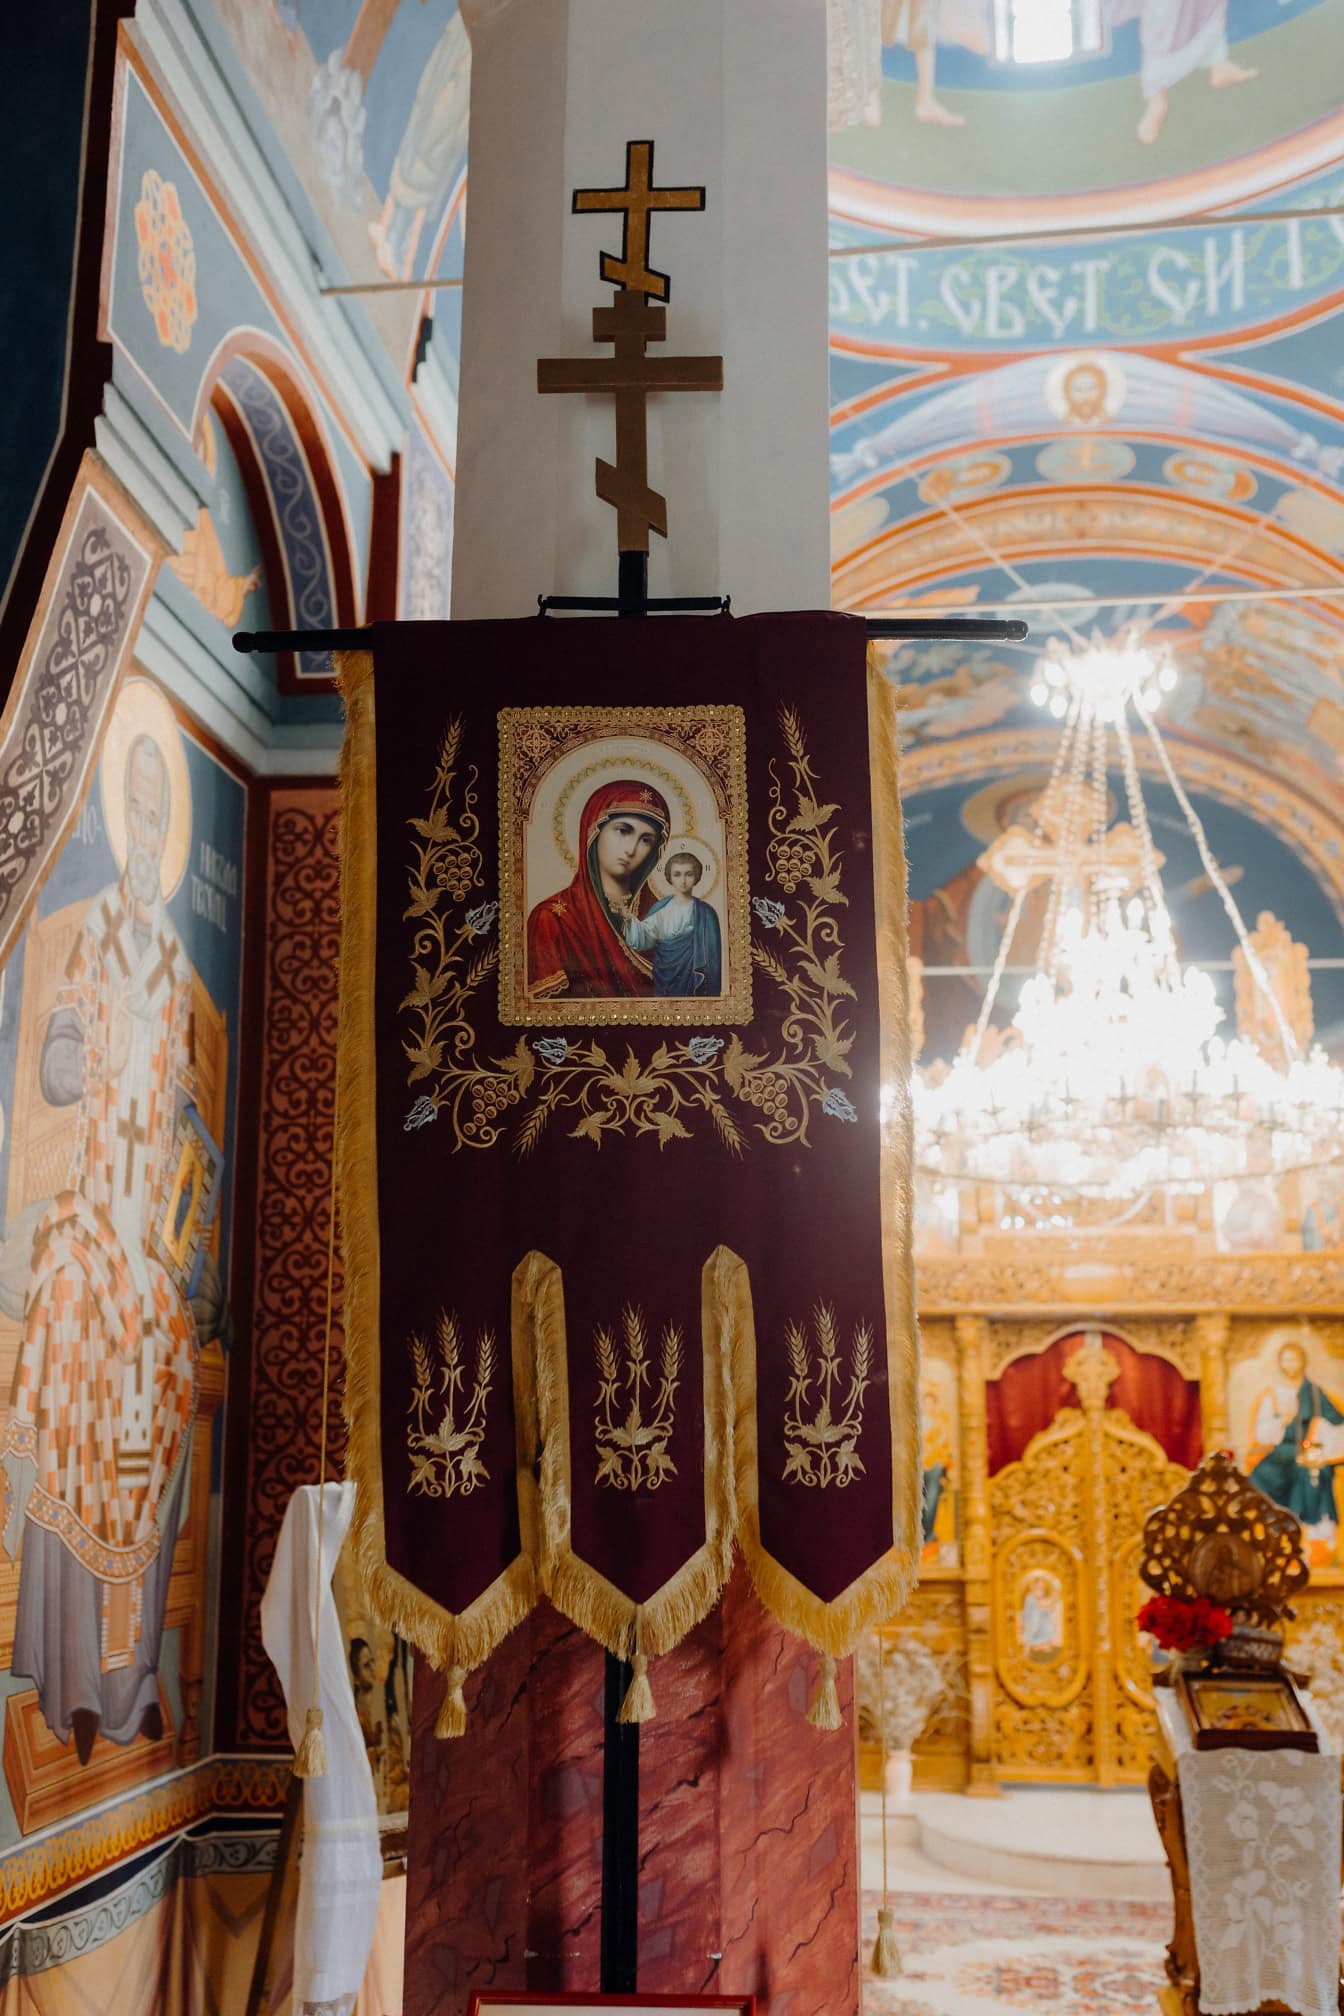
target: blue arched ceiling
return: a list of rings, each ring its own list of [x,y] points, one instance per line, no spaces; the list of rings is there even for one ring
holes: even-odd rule
[[[1344,856],[1344,343],[1344,0],[1102,0],[1105,53],[1069,62],[1014,67],[990,56],[990,0],[941,0],[930,8],[887,6],[881,124],[832,138],[832,249],[831,269],[833,557],[836,604],[865,610],[913,602],[968,609],[1015,601],[1033,625],[1031,646],[910,649],[897,662],[906,685],[914,875],[939,878],[922,845],[945,826],[947,794],[991,773],[1005,749],[1042,729],[1026,695],[1038,650],[1052,632],[1108,635],[1141,621],[1170,644],[1183,677],[1165,716],[1178,767],[1197,772],[1208,803],[1245,807],[1236,851],[1248,857],[1247,821],[1263,828],[1262,863],[1238,863],[1255,891],[1284,846],[1304,858],[1309,882],[1267,874],[1287,920],[1320,956],[1344,956],[1334,855]],[[1167,31],[1192,37],[1186,75],[1169,75],[1164,119],[1141,138],[1154,78],[1151,50]],[[1344,1012],[1322,980],[1319,1007],[1328,1024]]]

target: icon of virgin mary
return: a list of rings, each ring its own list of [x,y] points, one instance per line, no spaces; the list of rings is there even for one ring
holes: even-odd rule
[[[587,800],[580,819],[578,864],[569,885],[532,908],[527,923],[528,994],[535,1001],[653,996],[652,961],[626,944],[627,921],[642,918],[652,906],[652,895],[646,885],[668,840],[671,824],[667,800],[650,785],[627,778],[600,786]]]

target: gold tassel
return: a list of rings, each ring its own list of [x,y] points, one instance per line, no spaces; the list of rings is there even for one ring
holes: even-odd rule
[[[647,1672],[648,1663],[642,1646],[642,1610],[637,1608],[634,1627],[633,1677],[616,1719],[623,1724],[638,1724],[654,1719],[656,1711]]]
[[[295,1755],[293,1775],[301,1780],[327,1776],[327,1762],[323,1732],[323,1711],[319,1705],[307,1708],[305,1730]]]
[[[449,1669],[446,1690],[436,1725],[435,1735],[440,1739],[457,1738],[466,1734],[467,1712],[463,1688],[468,1669],[455,1664]]]
[[[818,1688],[808,1711],[807,1720],[816,1728],[829,1731],[841,1729],[842,1724],[836,1680],[836,1660],[830,1654],[822,1658]]]
[[[893,1926],[893,1910],[885,1904],[879,1908],[877,1919],[878,1929],[871,1961],[871,1972],[876,1977],[884,1979],[896,1978],[903,1970]]]

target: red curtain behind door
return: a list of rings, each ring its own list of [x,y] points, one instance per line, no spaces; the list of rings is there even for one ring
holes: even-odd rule
[[[1081,1329],[1057,1339],[1043,1351],[1012,1361],[998,1379],[987,1382],[986,1395],[989,1475],[1021,1457],[1033,1435],[1050,1425],[1060,1408],[1080,1405],[1077,1390],[1064,1374],[1064,1364],[1083,1343],[1085,1334]],[[1125,1411],[1136,1426],[1158,1442],[1170,1460],[1193,1470],[1201,1459],[1202,1443],[1198,1382],[1188,1380],[1164,1358],[1139,1352],[1118,1336],[1103,1331],[1102,1342],[1120,1364],[1120,1374],[1108,1391],[1107,1406]]]

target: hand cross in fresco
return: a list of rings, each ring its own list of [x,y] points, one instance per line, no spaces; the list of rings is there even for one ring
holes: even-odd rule
[[[123,912],[118,908],[112,911],[105,901],[102,906],[101,916],[105,928],[99,946],[100,953],[105,963],[114,953],[124,976],[130,973],[129,963],[119,936],[124,920]]]
[[[116,1123],[117,1136],[126,1144],[126,1158],[123,1195],[130,1197],[132,1190],[136,1147],[144,1145],[147,1138],[146,1129],[138,1123],[138,1101],[133,1097],[129,1103],[128,1114]]]
[[[171,986],[175,980],[175,952],[171,942],[160,932],[157,940],[160,956],[159,961],[150,978],[147,991],[152,995],[162,977]]]

